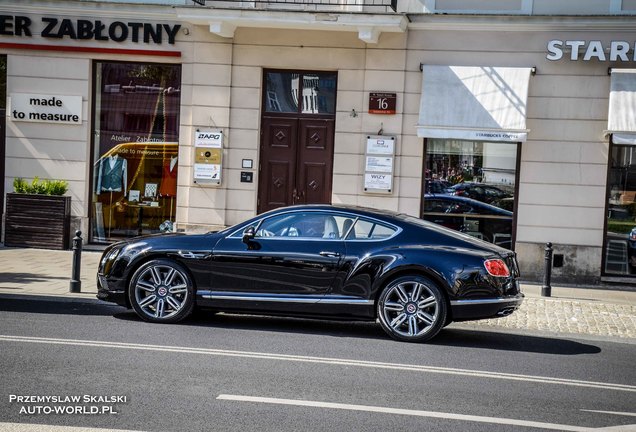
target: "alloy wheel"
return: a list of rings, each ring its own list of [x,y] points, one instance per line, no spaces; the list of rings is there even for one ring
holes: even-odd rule
[[[191,308],[191,291],[189,285],[189,280],[185,273],[174,265],[169,263],[152,263],[141,268],[133,279],[133,296],[135,308],[142,318],[158,322],[172,321],[182,312]]]
[[[378,314],[383,327],[392,337],[402,340],[420,341],[429,339],[436,335],[446,318],[446,305],[437,287],[425,279],[417,277],[406,277],[397,280],[387,286],[381,296],[378,305]]]

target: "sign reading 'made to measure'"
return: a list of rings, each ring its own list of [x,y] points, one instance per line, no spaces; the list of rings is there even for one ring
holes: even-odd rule
[[[69,96],[34,94],[14,93],[10,95],[10,108],[8,111],[12,121],[39,122],[63,124],[82,124],[82,96]]]

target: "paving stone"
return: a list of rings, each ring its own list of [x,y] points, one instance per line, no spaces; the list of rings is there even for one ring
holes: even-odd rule
[[[528,297],[516,312],[506,317],[477,321],[473,323],[478,326],[495,327],[512,329],[541,330],[555,332],[577,334],[587,334],[601,336],[610,336],[626,338],[636,338],[636,305],[603,303],[595,301],[583,301],[560,299],[547,299]]]

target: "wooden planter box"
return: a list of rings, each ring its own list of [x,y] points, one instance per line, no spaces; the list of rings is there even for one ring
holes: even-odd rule
[[[6,198],[5,239],[4,245],[8,246],[45,248],[50,249],[69,249],[70,225],[70,216],[71,196],[57,196],[11,193],[7,193]]]

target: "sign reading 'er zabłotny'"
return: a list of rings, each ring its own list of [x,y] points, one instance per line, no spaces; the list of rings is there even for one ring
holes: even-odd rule
[[[82,96],[71,96],[13,93],[10,97],[10,107],[8,111],[12,121],[39,122],[62,124],[82,124]]]
[[[90,40],[123,42],[129,40],[135,43],[140,42],[161,44],[164,39],[164,32],[169,44],[174,44],[176,35],[182,25],[156,24],[152,23],[115,21],[110,23],[106,23],[99,20],[78,19],[74,20],[66,18],[62,19],[55,17],[41,17],[39,35],[44,38],[60,39],[67,38],[75,40]],[[24,16],[0,15],[0,36],[32,37],[36,30],[30,17]]]

